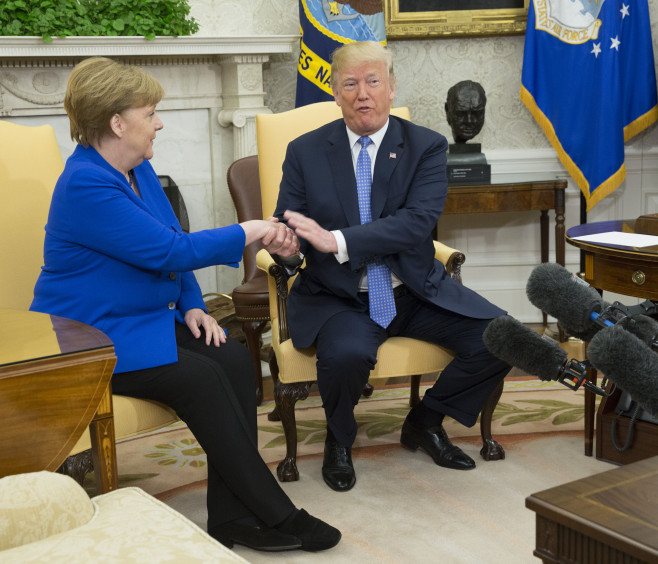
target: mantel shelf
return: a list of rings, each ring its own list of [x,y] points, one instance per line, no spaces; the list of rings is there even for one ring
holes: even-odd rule
[[[265,55],[291,53],[300,38],[294,35],[282,35],[278,36],[259,36],[199,37],[195,36],[177,37],[157,37],[151,41],[140,36],[104,37],[76,37],[54,38],[51,43],[44,43],[40,36],[18,37],[0,36],[0,60],[15,59],[49,59],[66,57],[111,56],[154,56],[158,57],[177,56],[220,56],[243,55]]]

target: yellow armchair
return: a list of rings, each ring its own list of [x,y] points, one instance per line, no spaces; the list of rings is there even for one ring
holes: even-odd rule
[[[257,254],[257,266],[268,274],[268,282],[273,354],[270,362],[277,416],[282,422],[286,439],[286,455],[276,468],[280,481],[294,481],[300,479],[296,464],[297,446],[297,435],[294,408],[296,402],[308,396],[310,386],[316,379],[316,360],[314,346],[307,349],[295,349],[289,337],[287,314],[287,296],[292,281],[264,249]],[[300,135],[341,117],[341,110],[334,102],[321,102],[278,114],[260,114],[256,116],[256,124],[263,217],[271,216],[275,210],[282,174],[282,165],[288,143]],[[385,341],[379,348],[376,367],[370,374],[370,380],[411,375],[411,393],[410,402],[412,406],[419,402],[419,385],[422,374],[439,374],[454,357],[449,350],[427,342],[403,337],[394,337]],[[493,412],[502,392],[502,382],[489,399],[481,414],[481,433],[484,444],[480,454],[487,460],[504,458],[504,449],[491,437],[491,421]],[[466,259],[462,253],[435,241],[436,256],[446,267],[451,276],[461,283],[461,266]],[[393,108],[390,113],[409,120],[408,108]]]
[[[33,290],[43,262],[44,231],[53,190],[58,177],[63,169],[63,162],[53,129],[49,126],[29,127],[0,120],[0,191],[2,198],[0,209],[0,255],[2,259],[2,268],[0,272],[0,308],[28,310],[33,298]],[[112,399],[114,414],[114,434],[117,439],[122,439],[166,426],[179,420],[174,411],[156,402],[114,395]],[[64,465],[64,471],[81,482],[92,467],[91,437],[86,430],[70,454],[78,456],[68,458]],[[116,476],[102,475],[97,474],[98,489],[106,491]]]

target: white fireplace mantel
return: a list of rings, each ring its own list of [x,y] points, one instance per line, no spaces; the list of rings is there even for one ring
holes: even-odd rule
[[[75,37],[55,38],[48,44],[39,37],[0,37],[0,116],[6,117],[34,115],[61,114],[66,77],[71,68],[82,58],[97,56],[119,58],[131,63],[150,67],[150,71],[165,82],[166,95],[159,108],[164,109],[183,107],[202,107],[215,108],[217,122],[222,127],[232,127],[234,131],[234,155],[236,159],[253,153],[255,149],[255,130],[253,123],[255,114],[271,111],[264,105],[263,66],[274,55],[291,53],[298,42],[299,36],[288,35],[274,36],[252,36],[202,37],[160,37],[150,40],[140,36],[120,37]],[[208,86],[213,77],[195,72],[195,68],[219,68],[219,77],[215,89]],[[204,83],[190,87],[195,81]]]
[[[284,35],[278,36],[188,37],[158,37],[152,40],[148,40],[141,36],[119,37],[76,37],[54,38],[51,43],[45,43],[41,37],[0,37],[0,62],[3,66],[27,59],[42,61],[51,61],[58,58],[99,56],[120,57],[158,57],[177,56],[268,55],[284,53],[290,53],[298,40],[299,36]]]
[[[67,157],[74,149],[63,104],[68,77],[75,64],[89,56],[105,56],[143,67],[163,85],[165,95],[157,107],[166,127],[158,134],[153,164],[158,174],[170,176],[178,185],[186,203],[191,229],[200,230],[235,223],[236,214],[226,183],[226,170],[232,161],[256,153],[255,114],[272,112],[266,105],[262,71],[274,56],[292,55],[298,44],[299,36],[259,36],[220,37],[160,37],[150,40],[140,37],[77,37],[55,38],[48,44],[39,37],[0,37],[0,119],[27,125],[49,124],[54,128],[63,157]],[[227,267],[212,267],[196,272],[202,291],[228,293],[240,282],[240,271]]]

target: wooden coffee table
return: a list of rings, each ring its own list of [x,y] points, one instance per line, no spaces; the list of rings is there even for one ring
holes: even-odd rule
[[[90,427],[95,472],[98,491],[106,492],[117,488],[117,475],[112,402],[110,381],[116,361],[113,344],[107,336],[95,328],[66,318],[29,311],[0,309],[0,410],[3,426],[0,435],[0,476],[43,470],[55,471],[65,460],[86,428]]]
[[[536,547],[533,554],[545,563],[612,564],[658,563],[658,456],[644,460],[536,493],[526,498],[526,507],[536,512]]]

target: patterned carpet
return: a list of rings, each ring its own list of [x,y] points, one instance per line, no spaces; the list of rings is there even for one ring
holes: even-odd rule
[[[584,391],[575,392],[556,382],[547,383],[519,376],[508,378],[493,421],[493,433],[507,453],[504,461],[484,462],[478,454],[480,448],[479,425],[469,429],[449,420],[445,427],[455,443],[476,460],[477,468],[466,473],[437,467],[423,452],[411,452],[399,446],[399,431],[408,410],[408,388],[402,385],[376,389],[372,397],[361,401],[355,410],[360,428],[353,454],[358,484],[348,493],[331,492],[322,481],[321,470],[325,423],[317,394],[298,404],[297,414],[300,443],[298,451],[299,481],[281,484],[294,503],[337,527],[344,533],[341,543],[332,550],[311,555],[302,552],[262,553],[236,545],[236,552],[254,564],[289,564],[358,562],[362,564],[399,564],[444,562],[452,564],[532,564],[535,538],[535,515],[525,508],[524,500],[531,493],[609,469],[613,466],[583,455]],[[135,485],[151,493],[205,529],[207,516],[205,506],[207,463],[203,452],[184,424],[180,423],[150,435],[123,441],[118,446],[119,486]],[[267,421],[273,402],[263,402],[258,415],[260,451],[273,472],[284,451],[281,423]],[[93,479],[87,479],[87,487],[93,487]]]
[[[300,552],[262,553],[238,546],[234,550],[253,564],[294,564],[321,563],[397,564],[445,562],[452,564],[529,564],[538,561],[532,554],[535,541],[535,515],[525,508],[524,498],[535,492],[610,469],[612,465],[583,455],[584,390],[575,392],[556,382],[542,382],[515,369],[509,375],[493,418],[493,434],[506,451],[505,461],[484,462],[478,454],[481,444],[479,424],[469,429],[447,418],[444,425],[451,439],[476,460],[477,467],[468,473],[438,468],[425,453],[408,451],[399,445],[399,434],[408,410],[409,387],[402,383],[376,388],[371,398],[361,400],[355,411],[360,429],[352,452],[358,481],[352,491],[338,494],[328,489],[321,479],[322,454],[326,428],[321,402],[314,387],[309,398],[297,404],[299,481],[281,484],[294,503],[341,529],[344,537],[339,545],[330,551],[312,554]],[[205,529],[207,516],[205,506],[207,467],[206,456],[183,422],[153,433],[123,441],[117,445],[119,486],[140,486]],[[273,472],[286,451],[282,425],[267,419],[274,406],[270,399],[258,408],[259,450]],[[583,359],[582,343],[561,343],[570,358]],[[93,476],[89,476],[85,484],[90,494],[94,494]]]
[[[180,422],[152,434],[123,441],[117,445],[120,486],[135,485],[154,495],[158,495],[174,487],[206,479],[206,458],[202,450],[185,425]],[[493,437],[508,435],[520,437],[532,434],[548,434],[556,432],[583,432],[584,399],[582,390],[575,392],[556,382],[542,382],[535,378],[515,377],[506,379],[504,391],[493,417]],[[354,448],[398,444],[400,430],[409,409],[408,404],[409,390],[406,385],[375,389],[371,398],[361,400],[356,409],[359,431]],[[320,397],[312,391],[309,398],[297,404],[296,414],[299,440],[298,454],[300,458],[322,452],[326,429]],[[276,463],[284,457],[285,440],[281,423],[268,421],[267,414],[275,407],[272,400],[263,402],[258,411],[259,442],[261,454],[267,463]],[[479,424],[471,428],[467,428],[450,419],[446,419],[445,428],[452,439],[468,438],[477,439],[480,433]],[[93,488],[93,480],[89,479],[86,484],[88,488]],[[421,386],[421,397],[426,386]]]

